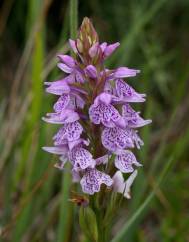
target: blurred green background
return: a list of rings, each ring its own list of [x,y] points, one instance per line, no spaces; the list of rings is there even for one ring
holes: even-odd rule
[[[137,106],[138,110],[142,110],[143,116],[154,120],[151,126],[143,128],[140,133],[146,144],[137,155],[139,159],[143,164],[132,190],[132,200],[126,200],[115,221],[112,231],[112,235],[118,233],[123,224],[136,213],[147,196],[153,191],[155,195],[140,213],[126,232],[126,236],[118,241],[123,242],[170,242],[174,241],[181,242],[189,241],[189,194],[188,190],[189,180],[189,71],[189,0],[96,0],[92,1],[83,0],[79,2],[79,25],[85,15],[91,18],[102,40],[108,42],[121,41],[121,46],[107,62],[107,66],[111,68],[124,65],[141,70],[141,75],[129,81],[138,91],[147,93],[147,103]],[[51,139],[56,127],[43,123],[40,118],[47,112],[51,111],[52,104],[55,100],[53,96],[45,94],[43,82],[56,79],[60,73],[56,67],[57,61],[56,57],[57,53],[68,53],[67,40],[70,34],[69,27],[69,2],[58,0],[6,0],[0,2],[0,175],[0,241],[23,242],[85,242],[78,224],[78,209],[68,201],[70,185],[70,176],[68,172],[62,173],[53,167],[57,159],[41,150],[42,146],[52,144]],[[160,186],[154,191],[155,186],[161,172],[168,162],[171,164]]]

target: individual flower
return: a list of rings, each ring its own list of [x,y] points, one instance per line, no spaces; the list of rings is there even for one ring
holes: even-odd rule
[[[109,188],[113,183],[113,181],[110,176],[102,172],[97,170],[98,169],[87,169],[85,174],[81,180],[80,183],[84,192],[89,194],[92,195],[96,192],[99,192],[100,190],[101,185],[104,184],[108,186]]]
[[[65,109],[67,110],[63,110],[65,111],[61,113],[47,113],[47,117],[43,117],[43,120],[49,123],[58,124],[64,124],[74,122],[80,119],[79,114],[73,110],[69,109]]]
[[[76,170],[84,170],[89,167],[94,168],[96,164],[94,159],[93,158],[91,153],[87,150],[82,147],[76,147],[72,149],[70,153],[69,158],[73,166],[73,169]]]
[[[61,62],[58,65],[59,68],[64,72],[68,74],[70,74],[65,78],[66,82],[70,84],[75,82],[80,83],[84,83],[85,81],[84,75],[83,74],[83,70],[79,68],[79,67],[76,62],[73,58],[67,55],[58,55],[59,58]]]
[[[65,143],[64,140],[71,141],[78,140],[80,138],[82,131],[83,133],[83,128],[79,122],[78,121],[74,121],[76,122],[67,123],[62,127],[61,127],[57,133],[53,138],[55,145],[60,145]]]
[[[133,165],[137,166],[141,166],[141,164],[137,161],[135,156],[132,152],[128,150],[125,150],[123,151],[119,154],[116,155],[115,160],[115,164],[116,168],[117,168],[123,173],[130,173],[134,171]]]
[[[121,101],[129,103],[132,102],[144,102],[145,100],[146,95],[144,94],[140,94],[135,91],[132,87],[121,79],[117,79],[115,83],[115,88],[117,96],[119,97]]]
[[[141,117],[140,116],[140,112],[135,112],[133,108],[128,104],[126,104],[122,106],[122,116],[123,116],[125,121],[130,128],[137,128],[147,125],[151,123],[151,120],[145,120]]]
[[[130,134],[131,130],[129,129],[123,129],[118,127],[115,127],[111,128],[104,128],[103,132],[101,137],[103,146],[108,150],[115,153],[126,148],[134,148],[134,143],[131,135]]]
[[[98,124],[102,123],[104,126],[109,127],[114,127],[117,125],[123,125],[124,120],[121,116],[116,108],[112,105],[111,104],[112,97],[111,95],[106,93],[102,93],[95,99],[94,104],[90,106],[89,111],[89,115],[91,120],[94,124]]]
[[[112,179],[113,179],[113,190],[116,192],[123,194],[123,196],[127,198],[128,199],[132,198],[131,197],[130,192],[131,186],[135,179],[137,175],[137,170],[135,170],[128,178],[125,182],[122,174],[120,171],[117,171],[114,175]]]

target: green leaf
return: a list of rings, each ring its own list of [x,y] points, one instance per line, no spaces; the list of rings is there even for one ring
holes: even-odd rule
[[[86,208],[82,207],[80,209],[79,216],[79,220],[80,226],[86,236],[87,237],[92,241],[97,242],[98,240],[98,232],[96,216],[92,209],[89,207]]]

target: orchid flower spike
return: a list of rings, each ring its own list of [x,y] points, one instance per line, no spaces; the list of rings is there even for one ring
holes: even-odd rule
[[[132,103],[140,103],[146,101],[146,95],[138,93],[128,83],[129,79],[139,74],[139,70],[126,67],[119,67],[112,70],[105,68],[105,60],[110,57],[119,46],[118,42],[109,44],[100,42],[97,32],[88,18],[84,18],[76,40],[69,40],[70,48],[74,55],[71,56],[59,53],[58,58],[58,67],[62,73],[61,79],[51,82],[45,82],[47,92],[56,95],[57,99],[53,106],[53,110],[42,119],[48,123],[57,124],[60,126],[53,138],[53,145],[42,148],[46,151],[55,154],[59,157],[59,161],[54,166],[64,172],[67,161],[71,164],[70,174],[72,174],[73,182],[78,182],[81,186],[82,191],[87,194],[92,195],[101,191],[102,186],[104,187],[103,191],[110,192],[112,191],[120,193],[126,198],[130,198],[130,190],[133,182],[137,175],[137,170],[141,165],[131,150],[135,148],[139,148],[144,144],[142,140],[139,136],[137,128],[150,124],[152,120],[145,120],[132,108]],[[128,180],[124,180],[123,173],[130,173]],[[109,165],[113,169],[107,169]]]

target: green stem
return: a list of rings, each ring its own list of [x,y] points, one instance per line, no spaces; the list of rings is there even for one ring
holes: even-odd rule
[[[70,37],[74,39],[75,38],[76,38],[77,31],[78,25],[78,0],[70,0]]]
[[[103,191],[101,191],[98,197],[98,202],[100,205],[96,210],[97,223],[98,227],[98,242],[106,242],[109,241],[105,238],[107,238],[107,227],[104,223],[105,215],[107,211],[107,207],[105,206],[104,205],[104,197],[102,197]]]

